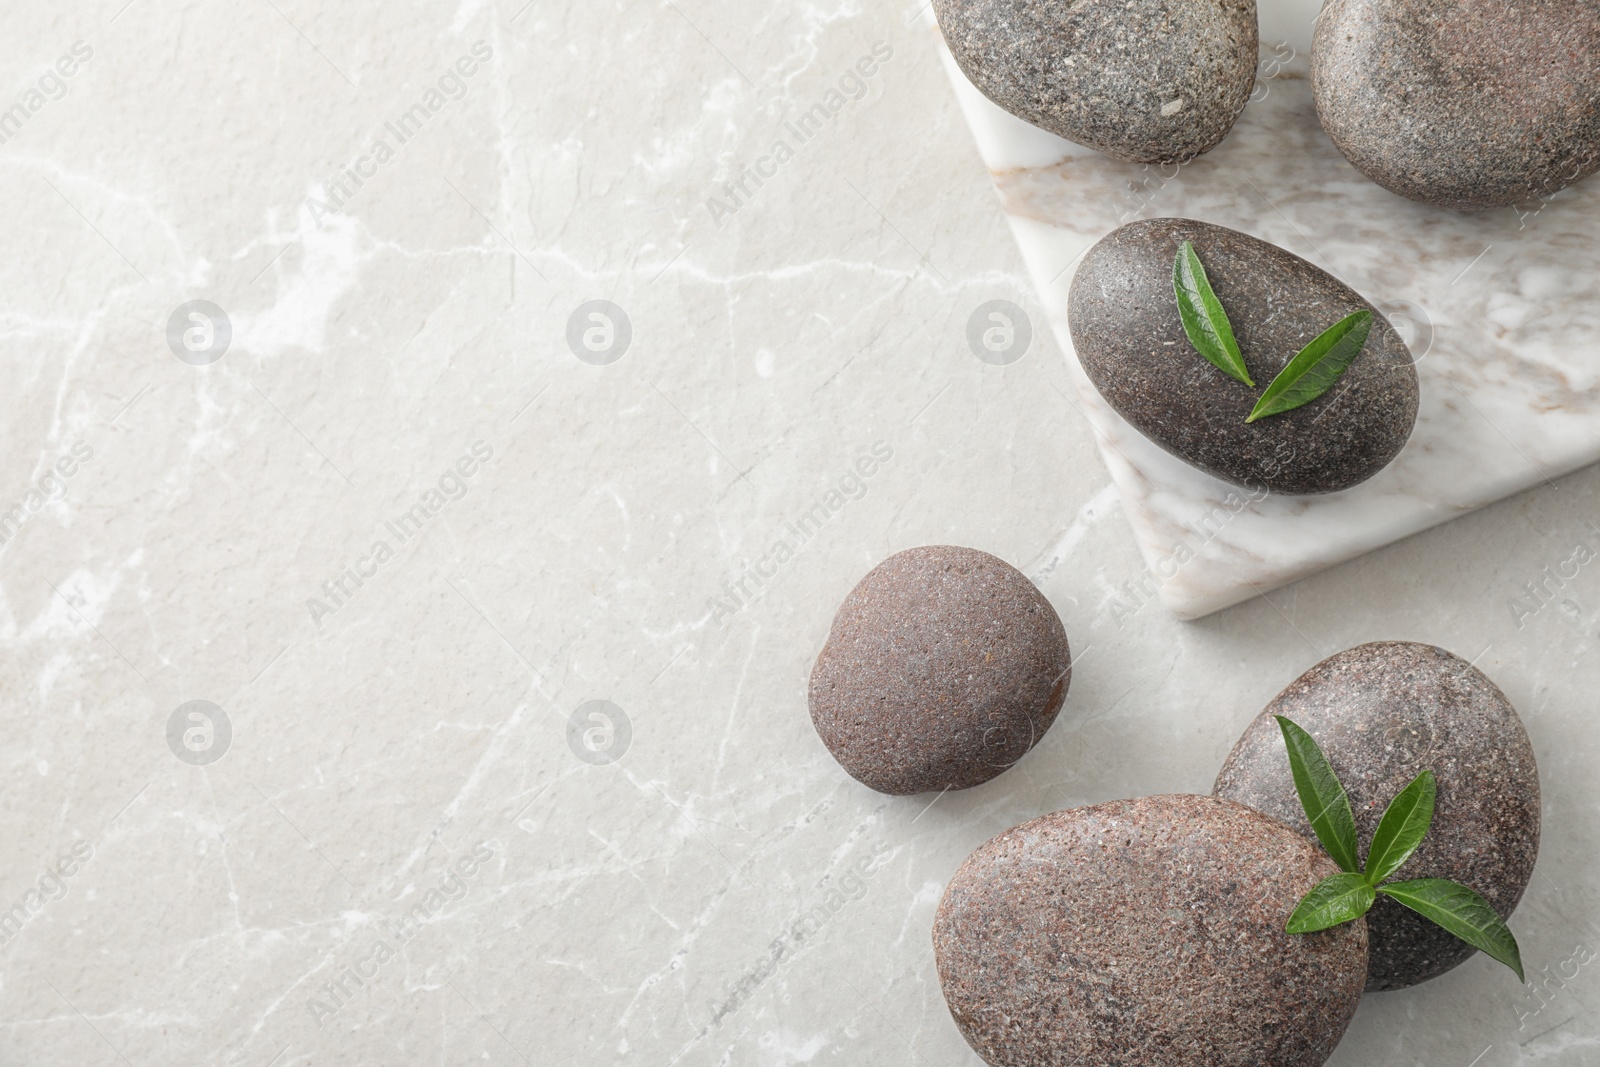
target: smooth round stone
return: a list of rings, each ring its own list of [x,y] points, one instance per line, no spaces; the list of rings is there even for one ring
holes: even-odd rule
[[[810,676],[809,701],[812,720],[824,744],[849,774],[874,790],[896,795],[972,787],[1003,773],[1037,743],[1056,718],[1070,683],[1070,651],[1064,628],[1050,603],[1024,575],[997,557],[969,548],[931,545],[899,552],[869,572],[843,601]]]
[[[1387,805],[1422,769],[1432,769],[1439,790],[1432,828],[1417,851],[1391,879],[1448,878],[1478,891],[1503,918],[1509,918],[1526,888],[1537,856],[1540,832],[1540,786],[1534,754],[1520,718],[1505,696],[1483,673],[1442,648],[1409,642],[1378,642],[1343,651],[1314,666],[1275,698],[1239,739],[1218,776],[1214,794],[1249,805],[1314,838],[1296,794],[1280,729],[1273,717],[1282,714],[1304,728],[1318,742],[1349,794],[1363,854]],[[1475,949],[1382,895],[1368,916],[1370,939],[1368,990],[1401,989],[1443,974],[1473,955]]]
[[[1006,831],[978,848],[955,873],[937,910],[932,937],[945,999],[964,1038],[988,1064],[1009,1067],[1316,1067],[1329,1057],[1358,1006],[1365,976],[1367,937],[1364,919],[1311,935],[1288,935],[1284,925],[1301,896],[1338,869],[1325,854],[1279,823],[1238,804],[1202,796],[1156,796],[1055,812]]]
[[[1021,119],[1119,160],[1147,164],[1186,162],[1222,142],[1243,110],[1254,84],[1259,41],[1254,0],[933,0],[938,21],[954,58],[970,81],[993,102]]]
[[[1546,197],[1600,169],[1600,13],[1592,3],[1563,0],[1331,0],[1317,22],[1311,57],[1312,88],[1321,124],[1344,156],[1373,182],[1414,201],[1467,210],[1494,208]]]
[[[1248,489],[1290,494],[1328,493],[1350,488],[1377,474],[1401,452],[1414,426],[1419,400],[1417,376],[1407,347],[1385,317],[1366,299],[1322,270],[1279,247],[1231,229],[1188,219],[1161,218],[1136,222],[1113,231],[1088,251],[1069,291],[1068,318],[1073,347],[1086,374],[1113,409],[1162,448],[1214,476]],[[1301,407],[1248,424],[1244,421],[1269,383],[1302,348],[1349,313],[1365,308],[1375,316],[1366,345],[1330,391]],[[1177,249],[1185,239],[1191,241],[1230,320],[1255,390],[1232,378],[1205,360],[1186,338],[1176,301],[1172,276]]]

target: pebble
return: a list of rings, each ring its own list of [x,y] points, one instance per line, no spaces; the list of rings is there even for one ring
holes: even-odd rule
[[[1066,632],[1051,604],[1023,574],[995,556],[965,547],[929,546],[899,552],[869,572],[844,599],[810,676],[809,703],[813,723],[824,744],[849,774],[876,791],[896,795],[967,788],[992,779],[1017,762],[1045,735],[1063,704],[1072,673]]]
[[[1593,3],[1547,0],[1463,3],[1458,0],[1331,0],[1318,20],[1311,55],[1312,91],[1322,126],[1345,157],[1373,182],[1414,201],[1464,210],[1482,210],[1545,198],[1600,169],[1600,13]]]
[[[1434,771],[1438,790],[1433,826],[1419,848],[1391,880],[1446,877],[1482,894],[1503,918],[1510,918],[1529,881],[1538,852],[1540,832],[1540,785],[1535,757],[1521,719],[1505,696],[1481,671],[1441,648],[1411,642],[1376,642],[1343,651],[1317,664],[1279,694],[1241,736],[1218,775],[1214,795],[1244,803],[1313,837],[1295,791],[1276,715],[1285,715],[1314,737],[1346,788],[1354,811],[1362,856],[1389,801],[1425,768]],[[1371,939],[1368,990],[1398,990],[1441,975],[1471,957],[1475,949],[1382,895],[1367,917]]]
[[[937,18],[953,57],[971,82],[994,103],[1027,122],[1122,161],[1150,164],[1187,162],[1224,140],[1245,106],[1254,85],[1259,39],[1255,0],[933,0]]]
[[[1067,298],[1070,337],[1084,371],[1113,409],[1162,448],[1218,478],[1247,489],[1289,494],[1317,494],[1345,490],[1375,476],[1401,452],[1415,423],[1419,400],[1418,380],[1408,348],[1383,315],[1366,299],[1321,269],[1279,247],[1232,229],[1187,219],[1158,218],[1121,226],[1092,247],[1081,262]],[[1374,313],[1372,328],[1364,348],[1329,392],[1301,407],[1248,424],[1244,421],[1271,380],[1305,345],[1349,313],[1365,308]],[[1190,239],[1226,312],[1256,389],[1232,378],[1205,360],[1186,338],[1174,293],[1173,268],[1178,247]]]
[[[1366,972],[1367,934],[1364,919],[1311,935],[1288,935],[1284,925],[1301,896],[1338,869],[1323,852],[1276,821],[1233,802],[1200,796],[1153,796],[1055,812],[1007,830],[974,851],[953,876],[936,911],[933,939],[938,972],[948,1006],[963,1037],[986,1062],[997,1067],[1317,1067],[1329,1057],[1357,1008]]]

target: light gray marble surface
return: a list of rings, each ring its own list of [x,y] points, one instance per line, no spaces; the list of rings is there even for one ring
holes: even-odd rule
[[[2,907],[25,916],[0,944],[0,1065],[785,1064],[974,1065],[939,997],[927,932],[939,893],[960,859],[988,836],[1045,810],[1142,793],[1205,791],[1237,733],[1278,689],[1323,655],[1372,638],[1430,640],[1477,660],[1522,710],[1544,771],[1545,838],[1537,877],[1513,923],[1535,975],[1574,972],[1538,999],[1482,958],[1424,987],[1364,1002],[1335,1064],[1588,1065],[1600,1046],[1600,968],[1568,962],[1597,948],[1596,572],[1569,562],[1579,542],[1600,548],[1600,471],[1583,471],[1206,619],[1182,624],[1157,604],[1113,612],[1118,589],[1145,571],[995,198],[916,4],[809,3],[761,10],[706,3],[320,5],[301,0],[70,5],[18,0],[0,11],[6,106],[23,106],[0,145],[6,381],[0,499],[16,520],[0,546],[5,701]],[[1016,769],[983,787],[941,798],[880,798],[846,778],[816,740],[805,710],[805,676],[838,600],[880,558],[924,542],[975,545],[1022,566],[1060,611],[1077,654],[1072,691],[1054,730]],[[973,356],[968,321],[989,300],[1017,302],[1034,322],[1030,349],[1004,367]],[[624,308],[632,333],[620,358],[604,364],[605,321],[571,320],[592,299]],[[206,322],[173,313],[198,299],[224,311],[232,337],[209,366]],[[619,708],[607,765],[579,758],[609,741],[590,700]],[[891,456],[853,480],[854,461],[878,444]]]

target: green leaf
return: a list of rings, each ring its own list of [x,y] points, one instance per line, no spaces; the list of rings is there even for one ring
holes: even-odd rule
[[[1320,931],[1363,917],[1375,901],[1375,890],[1360,874],[1344,872],[1323,880],[1300,901],[1289,918],[1286,928],[1288,934],[1302,934]]]
[[[1285,739],[1291,769],[1297,792],[1308,819],[1319,841],[1343,871],[1355,874],[1360,870],[1357,852],[1357,833],[1352,811],[1346,792],[1315,741],[1299,726],[1283,716],[1275,716]]]
[[[1184,331],[1194,348],[1206,359],[1231,377],[1254,388],[1236,341],[1227,315],[1210,284],[1203,266],[1189,241],[1182,241],[1177,254],[1174,267],[1174,287]]]
[[[1468,887],[1445,879],[1420,879],[1378,886],[1377,892],[1387,895],[1513,970],[1521,981],[1525,981],[1517,942],[1505,923],[1484,898]]]
[[[1431,771],[1425,769],[1390,802],[1375,832],[1369,847],[1364,876],[1371,885],[1376,886],[1398,870],[1409,858],[1427,834],[1434,814],[1436,797],[1436,782]]]
[[[1245,421],[1249,423],[1265,417],[1282,413],[1302,406],[1327,392],[1347,368],[1365,344],[1371,327],[1372,313],[1362,309],[1347,316],[1321,334],[1297,354],[1270,383]]]

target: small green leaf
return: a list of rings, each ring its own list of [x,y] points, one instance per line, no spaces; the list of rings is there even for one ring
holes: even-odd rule
[[[1375,899],[1375,890],[1361,875],[1343,872],[1323,880],[1298,903],[1288,921],[1285,931],[1290,934],[1302,934],[1320,931],[1363,917],[1371,907]]]
[[[1348,367],[1364,346],[1371,328],[1372,313],[1364,309],[1347,316],[1318,336],[1290,361],[1268,386],[1245,421],[1249,423],[1265,417],[1282,413],[1302,406],[1327,392]]]
[[[1357,833],[1352,810],[1345,790],[1315,741],[1299,726],[1283,716],[1275,716],[1285,739],[1291,769],[1297,792],[1308,819],[1319,841],[1342,870],[1356,875],[1360,870],[1357,852]]]
[[[1445,879],[1421,879],[1380,885],[1377,890],[1440,926],[1450,933],[1509,967],[1525,982],[1519,949],[1515,938],[1505,923],[1484,898],[1470,888]]]
[[[1177,254],[1174,267],[1174,287],[1184,331],[1194,348],[1206,359],[1231,377],[1253,388],[1254,384],[1249,375],[1226,313],[1211,286],[1203,267],[1190,241],[1182,241]]]
[[[1425,769],[1390,802],[1372,838],[1365,867],[1365,876],[1370,885],[1376,886],[1398,870],[1410,857],[1428,832],[1434,813],[1436,798],[1436,782],[1431,771]]]

